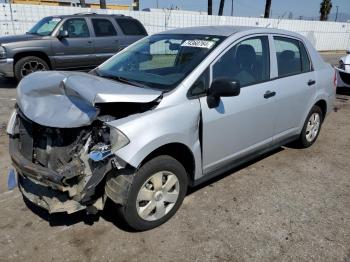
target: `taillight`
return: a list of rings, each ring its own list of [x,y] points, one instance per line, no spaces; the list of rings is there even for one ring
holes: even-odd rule
[[[337,88],[337,77],[336,73],[337,75],[336,70],[335,68],[334,73],[334,77],[333,82],[334,88]]]

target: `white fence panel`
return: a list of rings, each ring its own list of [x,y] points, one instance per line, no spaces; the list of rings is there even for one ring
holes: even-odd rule
[[[200,14],[195,14],[182,11],[166,10],[154,12],[115,10],[106,10],[72,7],[65,7],[37,5],[26,5],[16,4],[12,5],[12,21],[9,4],[0,4],[0,35],[20,34],[27,31],[40,19],[46,16],[54,15],[71,14],[85,12],[94,12],[112,14],[122,14],[131,16],[136,18],[142,22],[146,28],[149,34],[152,34],[169,29],[183,27],[194,26],[217,25],[232,25],[249,26],[266,27],[284,29],[300,33],[305,36],[313,43],[317,50],[323,51],[326,50],[344,50],[350,47],[350,23],[323,22],[317,21],[292,20],[284,19],[270,19],[243,17],[211,16]]]

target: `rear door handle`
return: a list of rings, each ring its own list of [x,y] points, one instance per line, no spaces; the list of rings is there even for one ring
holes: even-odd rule
[[[264,97],[266,99],[270,98],[276,95],[276,92],[274,91],[269,91],[269,90],[265,92]]]
[[[310,79],[307,84],[309,85],[307,86],[311,86],[315,84],[317,83],[315,82],[317,81],[313,80]]]

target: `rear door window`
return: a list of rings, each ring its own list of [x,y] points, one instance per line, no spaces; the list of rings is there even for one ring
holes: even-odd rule
[[[116,20],[124,34],[127,35],[147,35],[146,31],[140,23],[139,21],[131,19],[127,19],[123,18],[124,19],[117,18]]]
[[[275,46],[277,59],[278,69],[278,76],[281,77],[298,74],[310,71],[311,67],[309,58],[305,49],[302,44],[299,40],[283,37],[275,36],[274,39]],[[302,48],[299,47],[302,45]]]
[[[113,25],[112,22],[106,19],[92,19],[92,22],[96,38],[97,37],[116,36],[117,34],[116,30]]]

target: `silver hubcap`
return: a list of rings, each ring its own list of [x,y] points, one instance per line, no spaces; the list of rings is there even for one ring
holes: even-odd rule
[[[23,77],[30,74],[31,73],[38,71],[45,71],[46,69],[44,65],[38,61],[29,61],[25,63],[24,63],[21,69],[21,73],[22,77]]]
[[[173,173],[166,171],[161,171],[151,176],[143,185],[140,189],[137,197],[136,204],[138,215],[143,219],[148,221],[152,221],[157,220],[163,217],[170,212],[170,211],[174,206],[179,196],[180,186],[178,178]]]
[[[312,142],[316,137],[319,131],[320,125],[320,115],[317,113],[313,113],[310,117],[308,123],[307,122],[306,133],[306,138],[308,142]]]

